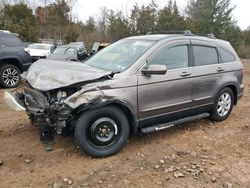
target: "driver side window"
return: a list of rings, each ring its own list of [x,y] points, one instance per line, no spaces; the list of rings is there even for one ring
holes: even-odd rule
[[[159,50],[148,60],[148,64],[159,64],[166,65],[168,70],[182,68],[188,67],[188,49],[187,45],[181,45],[179,46],[175,46],[170,48],[166,47],[163,47]]]

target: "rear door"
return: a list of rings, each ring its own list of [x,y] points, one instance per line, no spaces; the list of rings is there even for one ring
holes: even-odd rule
[[[210,108],[214,101],[214,98],[220,86],[220,82],[223,78],[224,74],[223,73],[231,70],[231,67],[220,63],[220,57],[218,53],[217,47],[213,44],[208,42],[196,40],[191,40],[193,54],[192,58],[192,62],[194,67],[194,79],[192,91],[192,102],[191,109],[198,109],[200,113],[202,109],[205,111]]]
[[[149,57],[145,66],[152,64],[161,64],[166,65],[168,70],[165,75],[143,75],[139,70],[138,75],[138,107],[139,113],[140,125],[145,126],[151,125],[151,124],[164,122],[184,116],[190,111],[191,100],[192,82],[192,76],[193,72],[192,67],[189,66],[189,50],[190,40],[181,40],[177,42],[170,42],[165,45],[161,47],[150,57]]]

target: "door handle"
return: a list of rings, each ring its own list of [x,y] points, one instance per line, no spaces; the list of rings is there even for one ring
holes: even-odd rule
[[[181,73],[180,76],[185,77],[191,75],[191,73],[185,71]]]
[[[218,67],[217,71],[220,72],[224,71],[224,68],[220,67]]]

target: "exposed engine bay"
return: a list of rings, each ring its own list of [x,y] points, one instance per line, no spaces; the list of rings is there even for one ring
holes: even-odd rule
[[[14,97],[21,103],[29,116],[32,124],[35,125],[52,127],[58,134],[62,133],[63,128],[68,127],[73,127],[72,123],[77,115],[77,110],[80,105],[82,110],[90,107],[93,103],[99,100],[102,100],[103,96],[101,89],[104,85],[104,81],[110,80],[114,74],[108,71],[101,70],[79,63],[73,63],[74,65],[58,61],[39,60],[39,62],[34,63],[24,77],[25,83],[22,93],[16,92]],[[87,94],[92,91],[91,95]],[[60,80],[63,76],[64,80]]]
[[[26,108],[29,116],[33,125],[45,125],[47,124],[52,127],[56,130],[58,134],[61,134],[63,128],[66,127],[67,123],[71,116],[71,113],[73,109],[68,106],[64,103],[64,100],[73,93],[76,89],[71,88],[66,91],[60,90],[51,91],[45,92],[38,91],[34,89],[27,83],[25,87],[24,88],[24,95]]]

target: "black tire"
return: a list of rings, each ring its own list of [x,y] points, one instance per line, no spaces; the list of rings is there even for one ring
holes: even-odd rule
[[[211,114],[211,119],[215,121],[222,121],[228,118],[229,114],[230,115],[233,108],[234,102],[234,94],[232,90],[230,88],[226,87],[227,88],[223,88],[217,95],[215,99],[214,107],[213,108]],[[225,102],[221,105],[219,106],[219,102],[222,102],[222,96],[226,96],[229,95],[230,97],[230,101],[229,103],[229,99],[227,103]],[[225,111],[224,113],[220,112],[220,108],[218,107],[223,106],[224,109],[225,107]],[[229,104],[230,102],[230,107],[226,105]]]
[[[93,157],[105,157],[113,155],[120,151],[126,142],[128,138],[129,134],[129,123],[127,118],[125,114],[118,108],[114,106],[110,105],[91,111],[84,112],[79,118],[76,124],[75,131],[75,136],[77,144],[82,152],[84,152],[89,155]]]
[[[0,85],[4,87],[5,88],[14,88],[18,86],[21,80],[20,74],[20,70],[15,66],[10,64],[4,64],[0,69]]]

